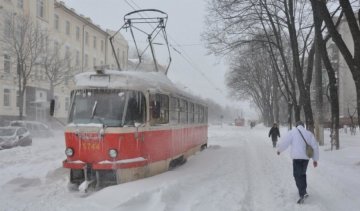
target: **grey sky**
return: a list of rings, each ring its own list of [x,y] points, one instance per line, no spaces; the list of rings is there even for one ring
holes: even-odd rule
[[[136,9],[158,9],[167,13],[169,17],[167,25],[167,32],[169,37],[169,41],[182,55],[172,50],[172,63],[169,70],[168,76],[173,82],[182,84],[190,89],[192,93],[199,95],[203,97],[212,99],[222,105],[228,105],[236,103],[231,101],[226,97],[227,93],[224,83],[224,75],[226,71],[226,67],[221,63],[219,59],[212,56],[206,55],[207,51],[202,43],[200,34],[204,29],[204,17],[206,13],[206,0],[111,0],[64,0],[67,6],[75,9],[77,13],[90,17],[95,24],[99,24],[103,28],[118,30],[123,24],[123,18],[125,14]],[[183,58],[189,58],[191,64]],[[129,39],[129,44],[134,44]]]

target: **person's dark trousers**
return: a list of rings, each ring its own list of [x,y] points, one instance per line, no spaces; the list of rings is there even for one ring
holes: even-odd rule
[[[293,175],[295,179],[296,185],[298,189],[299,193],[299,196],[302,197],[307,193],[306,190],[307,186],[306,173],[309,160],[301,159],[293,159]]]
[[[272,139],[273,146],[275,149],[277,141],[277,137],[273,138]]]

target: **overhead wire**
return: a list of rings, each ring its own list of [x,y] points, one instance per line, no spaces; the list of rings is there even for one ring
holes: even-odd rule
[[[200,75],[206,79],[210,85],[212,85],[215,89],[216,90],[222,94],[224,94],[221,89],[217,87],[217,85],[210,80],[191,59],[187,54],[185,50],[183,49],[182,48],[183,45],[181,45],[178,43],[176,41],[173,37],[171,37],[169,33],[167,33],[168,37],[176,44],[176,46],[182,50],[182,52],[178,50],[175,46],[169,43],[170,47],[187,62],[192,68],[200,73]],[[129,0],[130,1],[135,5],[135,7],[128,2],[128,0],[124,0],[126,1],[124,2],[129,5],[132,9],[136,10],[139,9],[143,9],[138,5],[132,0]],[[143,18],[144,18],[141,14],[139,15]],[[152,27],[153,27],[150,23],[148,24]],[[137,9],[135,8],[136,6],[137,8]]]

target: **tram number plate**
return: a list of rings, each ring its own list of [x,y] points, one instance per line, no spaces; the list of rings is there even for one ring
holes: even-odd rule
[[[82,145],[82,150],[87,151],[100,151],[100,144],[95,142],[82,142],[81,147]]]

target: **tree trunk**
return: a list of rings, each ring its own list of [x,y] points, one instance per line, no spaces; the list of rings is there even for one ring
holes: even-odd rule
[[[22,67],[19,61],[17,63],[17,71],[18,83],[19,99],[19,119],[22,120],[23,118],[24,99],[24,91],[22,85],[22,76],[21,72],[22,73],[21,69]]]
[[[321,35],[320,39],[321,45],[320,44],[322,55],[322,59],[326,68],[329,80],[330,93],[331,115],[331,142],[332,146],[335,145],[337,150],[340,148],[339,131],[339,106],[338,91],[336,75],[335,71],[332,66],[328,53],[326,49],[326,44]]]
[[[322,40],[322,53],[323,51],[322,57],[328,74],[330,90],[331,115],[331,144],[336,146],[336,150],[340,148],[339,132],[339,106],[338,91],[336,75],[334,70],[332,67],[328,54],[326,50],[326,46],[325,42]]]
[[[288,120],[289,130],[293,129],[292,128],[292,122],[293,122],[292,118],[292,114],[293,110],[292,112],[293,108],[292,109],[293,105],[291,102],[288,102]]]
[[[279,123],[279,100],[280,102],[278,88],[279,86],[276,79],[275,80],[274,91],[273,96],[274,100],[273,104],[274,110],[274,121],[278,123]]]
[[[315,44],[313,44],[309,52],[308,59],[307,70],[306,75],[305,88],[306,94],[307,96],[311,96],[310,92],[311,90],[311,85],[313,74],[314,65],[315,53]],[[314,133],[314,124],[309,124],[308,127],[308,129]],[[306,107],[304,107],[304,111],[306,112],[308,108]],[[307,119],[307,121],[313,121],[315,120],[311,120]]]
[[[301,120],[301,106],[297,105],[292,105],[294,106],[294,110],[295,120],[297,122]]]
[[[323,101],[322,80],[322,62],[321,55],[324,54],[323,50],[327,51],[326,50],[321,48],[322,42],[322,34],[321,30],[322,20],[318,14],[317,3],[313,1],[315,0],[311,0],[315,30],[315,104],[316,108],[315,123],[315,134],[316,138],[319,143],[319,145],[323,146],[324,144],[323,120],[323,114],[322,116],[323,106]]]
[[[354,58],[353,56],[339,33],[336,28],[334,23],[326,6],[326,1],[318,1],[319,11],[322,18],[325,22],[327,28],[334,42],[337,46],[349,68],[352,74],[355,84],[357,96],[357,100],[358,122],[360,126],[360,32],[358,22],[355,18],[354,13],[348,0],[339,0],[340,3],[347,20],[348,24],[352,37],[354,41]]]
[[[355,84],[357,92],[357,105],[358,121],[358,125],[360,128],[360,76],[357,80],[356,78],[357,81],[355,81]],[[360,68],[358,68],[359,70],[360,72]]]
[[[298,46],[297,34],[295,26],[295,20],[293,8],[293,0],[289,0],[289,5],[284,7],[287,15],[287,21],[290,38],[291,47],[292,51],[293,63],[298,86],[300,95],[299,104],[301,105],[295,105],[294,110],[295,108],[295,120],[297,121],[301,120],[300,115],[302,106],[304,106],[305,116],[306,122],[308,128],[313,128],[313,116],[311,106],[311,101],[310,96],[306,93],[302,69],[300,63],[299,44]]]
[[[315,44],[315,74],[315,105],[316,109],[315,122],[315,134],[316,138],[319,143],[320,147],[324,145],[324,141],[323,122],[323,100],[322,79],[322,62],[321,55],[325,52],[322,52],[321,47],[318,45],[322,44],[320,42],[319,35],[316,35]],[[321,31],[315,29],[316,33],[321,33]]]
[[[49,92],[49,100],[50,100],[54,99],[54,88],[55,88],[52,81],[50,81]]]
[[[331,64],[328,53],[326,47],[326,43],[323,38],[321,33],[321,29],[322,17],[319,12],[320,12],[319,6],[320,6],[318,1],[312,0],[311,3],[312,3],[314,18],[315,25],[316,41],[317,47],[322,56],[322,60],[326,68],[328,74],[330,91],[331,115],[331,150],[335,144],[337,150],[340,145],[339,136],[339,109],[338,90],[337,83],[336,74]]]

